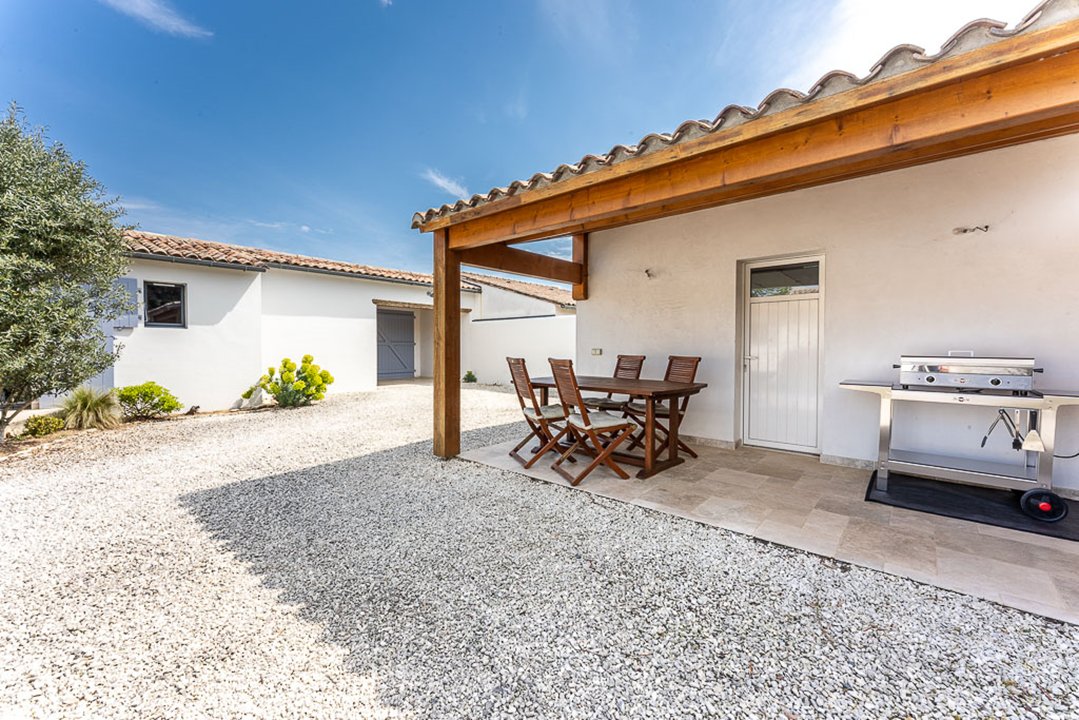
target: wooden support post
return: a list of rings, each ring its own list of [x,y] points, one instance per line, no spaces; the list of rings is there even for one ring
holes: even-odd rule
[[[449,249],[449,229],[441,229],[434,232],[434,279],[433,283],[434,305],[434,454],[447,459],[457,456],[460,451],[460,291],[460,262],[458,253]]]
[[[572,237],[572,262],[581,267],[581,275],[580,282],[572,284],[572,298],[576,301],[588,300],[588,246],[589,238],[587,233],[575,233]]]

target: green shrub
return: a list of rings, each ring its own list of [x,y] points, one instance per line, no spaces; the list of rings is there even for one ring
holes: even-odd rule
[[[142,384],[123,387],[117,391],[117,395],[124,419],[130,420],[139,419],[151,419],[164,416],[182,408],[183,404],[168,390],[154,382],[150,381]]]
[[[470,370],[466,372],[463,378],[463,382],[468,383],[477,383],[477,376]]]
[[[68,429],[86,429],[90,428],[105,429],[116,427],[120,423],[116,398],[112,391],[98,391],[86,386],[75,389],[65,400],[63,406],[65,425]]]
[[[314,364],[313,357],[309,354],[303,356],[300,366],[288,358],[283,358],[279,368],[272,367],[268,368],[268,373],[260,378],[257,385],[274,398],[281,407],[292,407],[306,405],[324,398],[328,386],[335,381],[330,372]]]
[[[29,417],[25,422],[23,434],[30,437],[42,437],[56,432],[64,428],[64,420],[58,417],[50,415],[38,415]]]

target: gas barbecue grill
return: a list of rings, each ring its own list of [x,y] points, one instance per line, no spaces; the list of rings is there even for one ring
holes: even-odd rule
[[[1068,513],[1067,502],[1051,490],[1057,410],[1061,407],[1079,404],[1079,391],[1040,391],[1034,389],[1033,374],[1041,372],[1032,358],[978,357],[972,355],[902,356],[895,368],[899,370],[899,382],[844,380],[842,387],[880,395],[880,426],[876,489],[887,492],[889,472],[966,484],[1023,491],[1019,505],[1027,515],[1050,523],[1063,519]],[[907,451],[892,447],[893,405],[896,401],[978,406],[996,409],[997,413],[981,444],[1001,425],[1012,436],[1012,447],[1025,455],[1023,465]]]

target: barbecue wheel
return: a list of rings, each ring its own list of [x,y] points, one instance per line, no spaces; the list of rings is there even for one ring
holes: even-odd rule
[[[1069,508],[1067,503],[1064,499],[1052,492],[1040,489],[1032,489],[1025,492],[1020,499],[1020,506],[1023,512],[1033,518],[1046,522],[1058,522],[1067,516]]]

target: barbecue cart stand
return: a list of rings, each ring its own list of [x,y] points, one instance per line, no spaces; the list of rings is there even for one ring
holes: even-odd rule
[[[923,387],[915,389],[888,381],[845,380],[839,385],[844,388],[877,394],[880,398],[879,448],[875,482],[877,490],[887,492],[889,472],[973,485],[1023,491],[1040,490],[1047,495],[1052,494],[1052,473],[1058,408],[1079,404],[1079,391],[1031,391],[1025,394],[997,390],[959,391],[953,388]],[[1000,409],[1027,411],[1027,430],[1036,430],[1044,447],[1044,451],[1026,450],[1027,461],[1023,467],[1012,464],[946,456],[891,448],[894,402],[911,402],[990,407]],[[1067,508],[1065,502],[1054,495],[1047,502]]]

